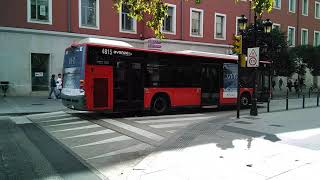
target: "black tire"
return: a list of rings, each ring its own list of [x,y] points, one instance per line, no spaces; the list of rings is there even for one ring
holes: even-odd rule
[[[165,113],[168,109],[169,108],[169,104],[168,99],[164,96],[160,96],[162,95],[154,97],[153,101],[152,102],[152,112],[155,114],[161,114]]]
[[[240,103],[241,107],[248,107],[251,103],[251,99],[249,95],[247,94],[242,94],[240,98]]]

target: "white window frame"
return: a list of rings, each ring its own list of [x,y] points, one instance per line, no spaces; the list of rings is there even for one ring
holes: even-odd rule
[[[96,25],[95,27],[91,26],[82,25],[82,18],[81,20],[82,16],[81,7],[81,1],[83,0],[79,0],[78,2],[79,6],[78,9],[79,7],[79,14],[78,12],[79,20],[79,28],[91,29],[98,30],[100,29],[100,14],[99,1],[101,0],[96,0]]]
[[[309,0],[302,0],[302,5],[301,12],[303,16],[308,16],[308,15],[309,9],[308,11],[309,7]],[[308,2],[307,3],[307,12],[305,13],[303,12],[304,8],[304,1]]]
[[[275,29],[275,26],[278,26],[280,31],[281,29],[281,24],[275,23],[272,24],[272,29]]]
[[[124,33],[133,34],[137,34],[137,22],[135,18],[131,18],[133,19],[133,31],[129,30],[123,30],[122,27],[122,8],[121,6],[121,11],[119,13],[119,32]]]
[[[314,31],[314,36],[313,40],[314,44],[313,42],[314,46],[316,46],[316,40],[315,42],[316,38],[316,34],[319,34],[319,40],[318,38],[319,44],[318,46],[320,46],[320,31]]]
[[[292,26],[288,26],[287,33],[287,41],[289,41],[289,29],[293,29],[293,30],[292,45],[288,47],[295,47],[295,40],[296,42],[295,36],[296,32],[296,28]]]
[[[304,28],[301,28],[301,45],[308,45],[309,41],[308,43],[308,29]],[[306,42],[307,40],[306,44],[304,44],[303,39],[303,34],[304,30],[306,33]]]
[[[219,13],[215,13],[214,29],[214,39],[219,40],[226,40],[226,24],[227,18],[226,14]],[[218,37],[216,37],[216,31],[217,29],[216,24],[217,16],[221,16],[224,17],[223,28],[223,33],[222,31],[223,36],[222,38]]]
[[[172,23],[173,27],[172,25],[173,31],[173,32],[164,31],[161,26],[161,32],[164,32],[162,33],[167,34],[176,35],[176,5],[172,4],[165,3],[169,6],[167,7],[172,7],[174,9],[173,12],[173,16],[172,21],[173,21]]]
[[[238,16],[236,16],[236,21],[235,25],[236,23],[235,29],[236,27],[235,32],[236,35],[238,35],[239,31],[238,33],[238,29],[239,23],[238,25],[238,20],[242,18]]]
[[[42,24],[52,25],[52,0],[48,0],[48,7],[49,5],[48,12],[49,13],[48,17],[49,15],[48,20],[50,21],[46,22],[44,21],[32,20],[31,17],[31,0],[27,0],[27,22],[31,23],[35,23]]]
[[[190,24],[189,25],[190,37],[197,37],[202,38],[203,36],[203,23],[204,11],[203,9],[191,8],[190,9],[190,16],[189,14],[190,18],[189,16],[190,22],[189,22]],[[195,11],[200,12],[200,35],[193,35],[192,32],[192,12]]]
[[[317,16],[316,9],[316,5],[319,4],[319,10],[320,12],[320,1],[315,1],[315,5],[314,9],[315,19],[320,19],[320,15],[318,18]],[[320,13],[319,13],[319,14],[320,14]]]
[[[275,6],[276,4],[275,5],[275,0],[274,0],[273,9],[276,9],[281,10],[281,5],[282,1],[280,0],[279,1],[279,7]]]
[[[291,2],[292,0],[289,0],[289,3],[288,8],[289,12],[294,13],[296,12],[296,0],[293,0],[294,3],[294,10],[292,11],[290,10]]]

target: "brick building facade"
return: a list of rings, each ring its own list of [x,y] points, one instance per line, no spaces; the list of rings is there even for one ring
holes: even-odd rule
[[[8,80],[11,84],[9,94],[14,95],[27,95],[35,91],[47,89],[49,74],[56,73],[61,73],[64,49],[73,42],[86,37],[95,37],[125,41],[138,48],[147,48],[147,40],[153,37],[153,32],[141,22],[137,22],[128,16],[124,7],[121,13],[117,13],[113,7],[112,0],[67,0],[63,1],[51,0],[15,0],[3,1],[0,7],[0,80]],[[227,54],[231,52],[232,35],[237,32],[237,18],[243,13],[252,23],[254,14],[250,11],[250,1],[240,0],[237,4],[232,0],[228,1],[210,0],[202,0],[200,4],[196,4],[192,1],[178,0],[165,0],[169,5],[169,15],[165,20],[163,29],[166,39],[162,41],[162,51],[193,50],[213,52]],[[289,43],[293,46],[304,44],[320,45],[320,0],[275,0],[274,10],[269,14],[264,14],[263,19],[270,18],[274,23],[275,28],[279,28],[287,33]]]

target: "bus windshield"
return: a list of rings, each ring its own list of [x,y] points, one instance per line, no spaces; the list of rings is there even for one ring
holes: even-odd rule
[[[64,89],[79,89],[80,87],[80,80],[84,78],[84,56],[85,48],[81,46],[77,47],[73,47],[69,48],[65,51],[64,63],[63,78],[63,85]]]

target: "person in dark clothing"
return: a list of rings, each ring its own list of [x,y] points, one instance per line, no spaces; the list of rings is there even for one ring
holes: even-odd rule
[[[294,87],[297,94],[299,90],[298,80],[296,79],[294,83]]]
[[[282,90],[283,81],[281,77],[279,80],[279,85],[278,83],[280,91]]]
[[[56,90],[56,87],[55,74],[52,74],[50,82],[50,90],[48,99],[52,99],[51,98],[52,93],[54,93],[56,100],[58,97]]]
[[[276,84],[275,80],[272,80],[272,87],[274,91],[274,89]]]
[[[291,80],[289,79],[287,83],[287,86],[290,92],[292,92],[292,85],[293,85]]]

